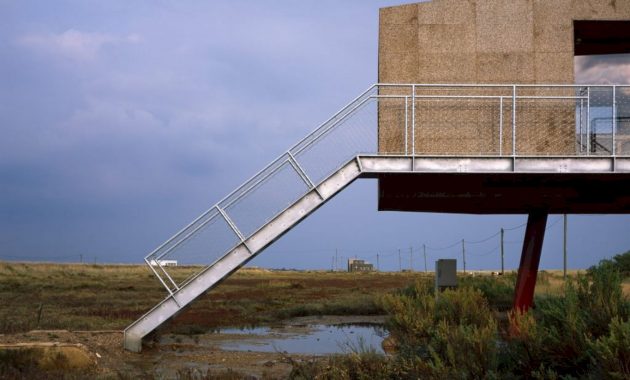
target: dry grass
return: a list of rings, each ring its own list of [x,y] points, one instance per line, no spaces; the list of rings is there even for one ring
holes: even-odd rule
[[[535,293],[537,295],[553,295],[557,296],[563,293],[563,289],[566,282],[563,276],[563,270],[543,270],[539,272]],[[578,274],[582,275],[586,274],[586,270],[567,270],[567,279],[573,279],[577,278]],[[625,296],[630,297],[630,278],[626,278],[622,284],[622,291]]]
[[[139,317],[167,295],[148,268],[142,265],[90,265],[68,264],[0,263],[0,333],[22,332],[36,329],[103,330],[122,329]],[[382,294],[411,284],[418,274],[406,273],[384,273],[356,274],[348,273],[275,271],[242,269],[213,290],[199,299],[176,318],[168,329],[181,332],[200,332],[224,326],[242,326],[273,322],[286,317],[316,314],[373,314],[379,312],[373,301]],[[174,277],[185,278],[198,268],[177,267],[174,273]]]
[[[138,318],[166,296],[165,291],[145,265],[95,265],[19,263],[0,263],[0,333],[22,332],[37,329],[104,330],[120,330]],[[321,314],[346,315],[379,314],[383,312],[375,301],[383,294],[411,285],[422,273],[356,273],[312,271],[302,272],[241,269],[216,288],[196,301],[167,327],[167,331],[195,333],[228,326],[236,327],[274,323],[284,318]],[[536,294],[560,294],[564,283],[561,271],[541,271]],[[199,268],[179,267],[174,269],[174,277],[185,278]],[[624,284],[624,292],[630,295],[630,282]],[[571,270],[570,275],[575,276],[576,272]]]

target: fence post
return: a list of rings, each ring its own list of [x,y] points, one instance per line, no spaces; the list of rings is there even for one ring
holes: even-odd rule
[[[504,272],[504,230],[505,229],[501,228],[500,233],[501,239],[500,244],[501,262],[501,273],[503,276]]]

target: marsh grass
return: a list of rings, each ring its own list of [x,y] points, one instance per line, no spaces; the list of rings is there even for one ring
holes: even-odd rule
[[[166,293],[145,265],[115,265],[16,263],[0,262],[0,333],[15,333],[38,329],[99,330],[120,330],[138,318],[165,297]],[[243,327],[276,322],[283,319],[299,316],[330,314],[335,315],[368,315],[385,313],[375,303],[381,295],[412,283],[417,275],[409,273],[385,273],[357,274],[349,273],[277,271],[242,269],[195,302],[160,331],[197,334],[221,327]],[[198,271],[200,267],[171,268],[174,278],[183,279]]]

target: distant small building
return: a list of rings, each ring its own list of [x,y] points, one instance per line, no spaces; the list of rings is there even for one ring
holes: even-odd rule
[[[353,259],[348,259],[348,272],[369,272],[374,271],[374,266],[370,263],[363,260]]]
[[[155,267],[160,266],[160,267],[171,266],[178,266],[178,261],[176,260],[151,260],[150,263],[151,266]]]

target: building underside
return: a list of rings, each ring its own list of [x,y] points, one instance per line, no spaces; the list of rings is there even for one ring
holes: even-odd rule
[[[533,210],[543,210],[551,214],[630,214],[630,174],[624,175],[609,173],[604,174],[572,173],[555,174],[541,173],[408,173],[404,174],[384,174],[379,176],[379,211],[405,211],[480,214],[526,214]]]

